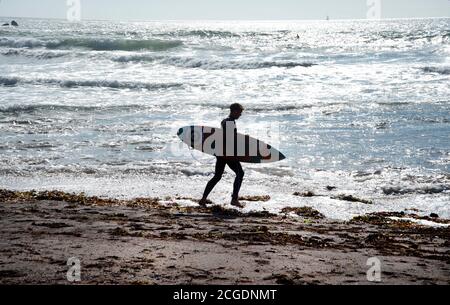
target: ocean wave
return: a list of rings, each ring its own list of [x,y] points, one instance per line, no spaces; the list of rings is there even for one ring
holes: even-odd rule
[[[132,160],[121,160],[119,161],[112,161],[105,163],[103,163],[99,166],[92,166],[80,164],[69,164],[65,165],[53,164],[43,164],[29,165],[9,167],[0,167],[0,176],[4,175],[8,175],[16,177],[30,177],[42,175],[62,175],[65,177],[84,175],[95,175],[97,178],[102,177],[109,177],[113,176],[118,177],[125,175],[140,176],[149,176],[157,174],[170,175],[174,175],[179,176],[181,172],[189,177],[189,173],[184,173],[177,169],[155,165],[148,165],[142,168],[137,166]],[[212,173],[205,173],[204,175],[209,175]],[[200,171],[197,175],[202,175]]]
[[[19,78],[15,77],[0,77],[0,85],[7,86],[12,86],[16,85],[19,81]]]
[[[185,85],[181,83],[157,83],[135,82],[128,81],[108,80],[69,80],[47,79],[27,79],[15,77],[0,77],[0,85],[9,86],[14,86],[20,84],[43,85],[58,85],[65,88],[90,87],[94,87],[116,89],[145,89],[150,91],[155,90],[175,88],[180,88]]]
[[[257,105],[247,105],[245,110],[246,112],[257,113],[262,111],[265,112],[269,112],[273,111],[277,112],[288,111],[293,111],[314,108],[312,107],[316,106],[320,107],[320,105],[306,104],[284,105],[262,104]],[[209,102],[206,107],[213,107],[225,110],[229,109],[229,105],[225,104],[213,103]],[[191,105],[198,106],[205,106],[205,104],[199,103],[194,103]],[[332,105],[330,104],[325,104],[324,107]]]
[[[115,81],[97,80],[85,80],[87,81],[71,80],[62,81],[56,80],[48,80],[48,84],[54,82],[61,85],[63,87],[69,88],[78,87],[97,87],[117,89],[139,89],[154,90],[174,88],[179,88],[184,86],[184,84],[178,83],[156,83],[134,82]]]
[[[315,65],[315,64],[308,62],[278,61],[241,61],[243,62],[235,61],[212,61],[195,58],[180,58],[172,58],[166,59],[161,62],[163,64],[172,65],[185,68],[199,68],[207,70],[251,70],[255,69],[280,68],[310,67]]]
[[[207,70],[224,70],[228,69],[233,70],[245,70],[275,68],[311,67],[317,64],[310,62],[284,61],[227,61],[213,60],[191,57],[174,56],[170,57],[149,53],[140,54],[138,53],[122,55],[115,55],[101,53],[90,56],[97,58],[108,58],[114,62],[125,63],[154,63],[185,68],[197,68]],[[7,56],[23,56],[31,58],[44,59],[51,59],[74,55],[72,51],[54,50],[30,49],[22,48],[20,49],[9,49],[0,51],[0,55]],[[88,52],[80,52],[76,55],[89,55]]]
[[[31,58],[44,59],[50,59],[63,57],[71,54],[70,52],[60,51],[43,51],[39,50],[19,49],[9,49],[0,52],[0,55],[7,56],[23,56]]]
[[[241,37],[240,33],[235,33],[230,31],[210,30],[182,30],[180,31],[174,31],[166,33],[162,33],[158,35],[161,36],[182,37],[190,37],[211,38],[217,37],[220,38],[224,38]]]
[[[161,56],[157,56],[150,54],[134,54],[132,55],[126,55],[116,56],[112,57],[112,60],[116,62],[124,63],[133,62],[155,62],[155,61],[164,59],[165,58]]]
[[[27,38],[17,38],[13,39],[9,38],[0,38],[0,46],[16,48],[36,48],[59,49],[65,49],[80,48],[98,51],[136,51],[140,50],[157,51],[164,51],[181,46],[183,44],[181,41],[173,40],[165,40],[153,39],[143,40],[121,39],[106,39],[84,38],[74,38],[50,40],[46,41],[37,39]]]
[[[430,186],[425,186],[414,188],[405,188],[398,186],[392,186],[382,187],[382,190],[385,195],[402,195],[415,193],[422,194],[435,194],[444,192],[448,190],[450,190],[450,186],[448,185],[434,185]]]
[[[270,105],[266,107],[257,107],[259,106],[253,107],[249,106],[246,110],[254,112],[269,111],[277,111],[275,112],[284,111],[289,111],[307,109],[314,107],[313,105],[308,105],[302,104],[304,105],[299,104],[301,105],[277,105],[279,106],[274,105]]]
[[[450,75],[450,67],[426,67],[422,68],[422,70],[427,73],[436,73],[444,75]]]
[[[175,66],[185,68],[198,68],[208,70],[224,70],[229,69],[236,70],[240,69],[244,70],[259,69],[274,68],[272,67],[282,68],[311,67],[318,64],[316,64],[309,62],[283,61],[225,61],[211,60],[199,58],[187,57],[172,57],[154,56],[150,54],[135,54],[131,55],[116,56],[112,58],[113,61],[125,63],[130,62],[155,62],[161,64]]]
[[[379,33],[378,34],[378,39],[387,40],[406,40],[413,41],[426,39],[427,40],[431,40],[435,38],[441,38],[446,39],[444,38],[448,37],[449,33],[439,32],[432,33],[426,32],[413,32],[393,31],[383,31]]]
[[[33,38],[13,38],[15,39],[9,38],[0,38],[0,46],[4,47],[19,48],[32,48],[45,47],[45,43],[44,41]]]
[[[262,68],[266,68],[277,67],[284,68],[305,67],[311,67],[316,65],[318,65],[310,62],[260,62],[256,63],[248,63],[248,65],[249,69],[254,68],[258,68],[256,69]],[[244,66],[246,66],[245,63]]]
[[[80,112],[87,111],[85,112],[100,111],[108,112],[117,111],[122,111],[132,109],[139,109],[143,107],[140,105],[129,105],[107,106],[82,106],[66,105],[44,104],[39,105],[16,105],[12,106],[0,107],[0,113],[5,114],[15,115],[24,114],[30,114],[38,112],[42,112],[46,113],[51,111],[74,112]]]

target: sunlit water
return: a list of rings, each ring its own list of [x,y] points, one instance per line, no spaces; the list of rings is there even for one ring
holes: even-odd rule
[[[450,85],[450,19],[435,19],[378,21],[246,22],[155,22],[141,23],[95,22],[68,23],[64,21],[21,19],[18,28],[0,27],[0,187],[12,189],[56,189],[111,197],[128,198],[147,196],[200,198],[204,186],[213,172],[214,159],[188,150],[175,135],[179,127],[192,124],[217,126],[226,115],[229,103],[240,102],[247,108],[238,123],[238,129],[267,141],[281,150],[288,158],[282,162],[265,165],[243,165],[246,173],[242,195],[271,195],[270,202],[248,203],[246,209],[278,211],[285,206],[312,206],[332,218],[347,219],[355,215],[375,211],[400,211],[417,208],[419,214],[435,213],[450,219]],[[233,177],[229,171],[210,198],[218,204],[228,204]],[[374,201],[373,205],[331,199],[340,193]],[[294,192],[311,191],[321,196],[306,198],[293,196]],[[327,185],[337,188],[328,192]]]

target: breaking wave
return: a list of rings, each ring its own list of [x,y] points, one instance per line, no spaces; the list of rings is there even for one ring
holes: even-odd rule
[[[191,69],[218,70],[248,70],[257,69],[282,68],[311,67],[318,64],[308,62],[284,61],[227,61],[215,60],[191,57],[174,56],[170,57],[149,53],[140,54],[138,53],[123,55],[112,55],[101,53],[90,56],[107,58],[115,62],[122,63],[152,63]],[[89,56],[89,53],[83,52],[74,53],[70,51],[60,50],[53,50],[31,49],[22,48],[20,49],[9,49],[0,51],[0,55],[7,56],[22,56],[40,59],[51,59],[74,55],[85,55]]]
[[[426,67],[422,68],[422,70],[427,73],[436,73],[444,75],[450,75],[450,67]]]
[[[63,57],[71,54],[71,52],[65,51],[46,51],[38,50],[18,49],[9,49],[0,52],[0,55],[7,56],[23,56],[31,58],[44,59],[50,59]]]
[[[32,38],[21,38],[17,39],[5,38],[0,38],[0,46],[16,48],[36,48],[59,49],[65,49],[80,48],[98,51],[136,51],[140,50],[155,51],[164,51],[181,46],[183,43],[177,40],[161,40],[157,39],[143,40],[119,39],[106,39],[84,38],[74,38],[50,40],[46,41]]]
[[[30,114],[38,112],[60,111],[67,112],[84,112],[82,111],[90,112],[98,110],[105,111],[122,111],[132,109],[139,109],[143,107],[140,105],[130,105],[108,106],[78,106],[60,105],[44,104],[39,105],[17,105],[6,107],[0,107],[0,113],[13,115],[26,114]]]
[[[185,37],[194,37],[207,38],[211,38],[215,37],[222,38],[241,37],[240,33],[235,33],[230,31],[210,30],[182,30],[178,31],[174,31],[166,33],[162,33],[161,36]]]
[[[421,194],[436,194],[444,192],[448,190],[450,190],[450,186],[448,185],[434,185],[430,186],[425,186],[414,188],[405,188],[398,186],[390,186],[382,187],[382,190],[385,195],[400,195],[416,193]]]
[[[156,62],[160,64],[175,66],[185,68],[198,68],[208,70],[223,70],[230,69],[235,70],[240,69],[244,70],[259,69],[271,68],[275,67],[280,68],[311,67],[317,64],[309,62],[283,61],[226,61],[212,60],[189,57],[172,57],[154,56],[150,54],[135,54],[131,55],[126,55],[114,57],[112,59],[113,61],[125,63],[130,62]]]
[[[0,77],[0,85],[7,86],[12,86],[16,85],[19,81],[19,78],[15,77]]]
[[[117,89],[138,89],[155,90],[175,88],[180,88],[185,85],[181,83],[157,83],[135,82],[128,81],[108,80],[68,80],[46,79],[24,79],[16,77],[0,77],[0,85],[9,86],[14,86],[20,84],[43,85],[58,85],[65,88],[88,87],[95,87]]]

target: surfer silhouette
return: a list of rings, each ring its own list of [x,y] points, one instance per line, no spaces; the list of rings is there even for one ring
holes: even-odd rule
[[[205,206],[208,201],[207,198],[213,189],[216,185],[221,179],[225,169],[226,165],[235,172],[236,176],[233,186],[233,192],[232,196],[231,205],[241,208],[245,207],[239,202],[239,193],[244,176],[244,172],[242,168],[241,163],[237,160],[231,160],[223,157],[217,156],[216,158],[215,173],[213,177],[207,184],[202,198],[199,203],[201,206]],[[230,112],[229,116],[221,122],[222,130],[230,130],[230,125],[235,135],[237,132],[236,125],[235,121],[240,118],[244,109],[242,105],[235,103],[230,106]]]

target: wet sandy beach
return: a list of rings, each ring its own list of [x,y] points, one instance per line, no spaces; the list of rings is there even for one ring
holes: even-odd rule
[[[380,213],[356,218],[348,222],[325,219],[320,213],[308,208],[286,211],[286,215],[274,215],[259,212],[244,215],[235,210],[227,210],[218,206],[198,207],[181,207],[176,202],[182,198],[171,198],[163,204],[156,198],[137,199],[129,201],[110,200],[58,192],[14,192],[0,189],[0,284],[72,284],[67,279],[67,260],[72,257],[79,258],[81,265],[81,284],[325,284],[372,284],[367,280],[368,258],[377,257],[381,263],[381,284],[450,284],[450,227],[426,227],[407,221],[391,220],[391,216],[403,217],[401,213]],[[448,220],[435,219],[436,222],[449,223]]]

